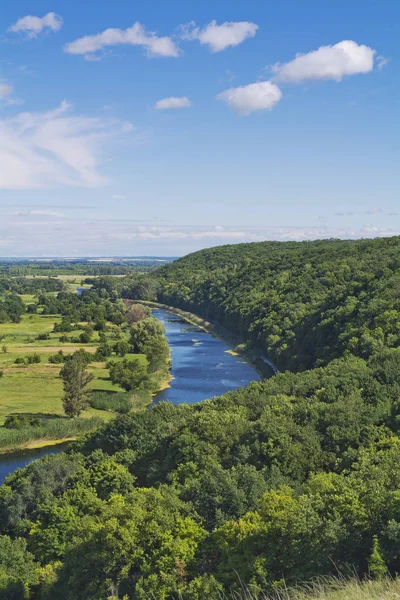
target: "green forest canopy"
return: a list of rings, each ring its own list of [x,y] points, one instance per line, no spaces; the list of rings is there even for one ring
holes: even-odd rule
[[[220,247],[190,255],[145,277],[130,277],[120,283],[124,296],[157,299],[216,320],[263,350],[285,372],[201,404],[173,406],[163,403],[147,411],[122,415],[75,445],[70,452],[38,461],[11,475],[0,489],[0,556],[15,556],[14,568],[0,567],[0,588],[5,598],[101,600],[113,595],[131,600],[182,598],[204,600],[220,598],[221,590],[240,589],[242,582],[266,591],[321,575],[354,570],[361,576],[400,573],[400,238],[376,240],[267,243]]]

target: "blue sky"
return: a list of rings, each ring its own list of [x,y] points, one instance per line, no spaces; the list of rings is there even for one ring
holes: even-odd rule
[[[398,28],[400,9],[398,0],[338,0],[332,3],[315,0],[189,2],[177,1],[42,1],[6,3],[1,15],[0,109],[2,122],[0,170],[0,256],[179,255],[208,246],[245,241],[367,237],[400,234],[399,169],[399,99],[400,85]]]

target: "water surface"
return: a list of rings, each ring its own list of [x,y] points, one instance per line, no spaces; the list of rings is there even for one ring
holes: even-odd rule
[[[245,386],[252,381],[261,379],[254,367],[244,361],[241,357],[230,354],[231,347],[219,339],[193,325],[188,324],[180,317],[161,309],[153,310],[153,315],[161,321],[166,327],[166,335],[171,349],[172,365],[172,379],[170,387],[157,394],[154,401],[169,401],[175,404],[184,403],[194,403],[217,396],[229,391]]]
[[[189,324],[177,316],[164,310],[153,310],[153,315],[161,321],[166,327],[166,335],[171,349],[172,367],[171,372],[173,378],[170,383],[170,387],[158,393],[155,397],[154,402],[169,401],[174,404],[187,403],[194,403],[217,396],[229,391],[245,386],[252,381],[261,379],[259,375],[255,369],[241,358],[228,353],[231,348],[227,344],[195,326]],[[18,451],[11,454],[0,456],[0,486],[6,476],[17,468],[26,466],[31,461],[46,455],[59,453],[67,447],[68,443],[36,449]]]
[[[35,449],[20,450],[4,455],[0,455],[0,486],[4,481],[5,477],[16,469],[24,467],[33,460],[47,455],[60,453],[68,447],[68,442],[64,443],[61,443],[57,445]]]

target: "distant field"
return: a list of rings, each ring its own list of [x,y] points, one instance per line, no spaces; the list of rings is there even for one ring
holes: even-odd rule
[[[110,277],[123,277],[127,274],[113,275],[87,275],[71,274],[69,275],[29,275],[23,276],[29,279],[47,279],[50,277],[53,279],[57,279],[65,281],[82,281],[87,278]]]

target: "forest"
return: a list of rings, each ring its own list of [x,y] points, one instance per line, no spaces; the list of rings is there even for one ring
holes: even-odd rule
[[[161,403],[147,410],[122,415],[75,442],[68,452],[37,461],[9,476],[0,491],[0,589],[5,599],[64,600],[149,599],[215,600],[249,585],[253,599],[312,578],[340,573],[381,580],[400,571],[400,237],[373,240],[264,243],[220,247],[195,253],[143,276],[132,275],[112,283],[115,293],[126,298],[157,301],[187,310],[218,323],[240,336],[244,345],[258,349],[279,367],[280,374],[196,405]],[[138,352],[147,339],[136,324],[131,342]],[[67,316],[76,311],[67,298],[59,308]]]

